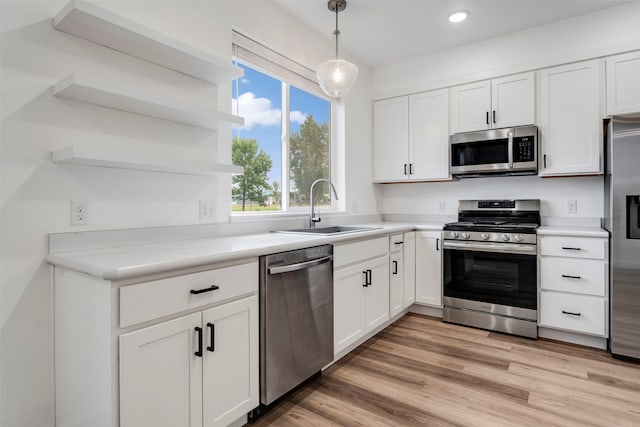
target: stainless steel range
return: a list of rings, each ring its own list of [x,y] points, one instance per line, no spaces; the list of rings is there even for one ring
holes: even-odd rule
[[[537,337],[537,248],[536,230],[540,224],[540,200],[531,200],[464,200],[459,202],[458,222],[446,224],[444,228],[443,254],[444,260],[444,277],[443,290],[444,302],[443,321],[534,338]]]

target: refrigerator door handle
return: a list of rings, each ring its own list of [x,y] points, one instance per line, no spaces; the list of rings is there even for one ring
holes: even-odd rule
[[[640,239],[640,195],[626,195],[626,229],[627,239]]]

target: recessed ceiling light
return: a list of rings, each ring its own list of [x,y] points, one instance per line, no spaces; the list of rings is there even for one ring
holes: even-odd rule
[[[468,17],[468,13],[463,11],[459,11],[461,12],[456,12],[450,15],[449,17],[449,21],[453,23],[456,23],[464,21]]]

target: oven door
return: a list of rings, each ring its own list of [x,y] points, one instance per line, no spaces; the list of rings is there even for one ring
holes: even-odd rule
[[[537,310],[537,265],[536,246],[520,244],[446,241],[443,243],[444,269],[443,293],[445,300],[452,298],[459,300],[471,301],[498,306],[514,307],[530,310]]]

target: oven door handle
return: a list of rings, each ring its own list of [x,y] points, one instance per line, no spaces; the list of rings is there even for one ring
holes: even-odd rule
[[[495,252],[504,253],[521,254],[536,255],[536,245],[527,245],[503,243],[488,243],[460,242],[446,241],[443,242],[443,249],[451,249],[468,250],[486,252]]]

